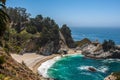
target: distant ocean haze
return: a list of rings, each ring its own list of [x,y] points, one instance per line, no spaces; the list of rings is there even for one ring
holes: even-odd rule
[[[87,38],[91,40],[92,41],[98,40],[98,41],[102,43],[104,40],[110,40],[108,39],[113,40],[114,40],[116,44],[120,45],[120,27],[114,27],[116,28],[112,27],[98,27],[100,28],[94,27],[70,27],[72,34],[73,39],[76,41],[81,40],[85,38]]]

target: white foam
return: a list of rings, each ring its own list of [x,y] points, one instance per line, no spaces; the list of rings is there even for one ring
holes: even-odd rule
[[[95,69],[97,71],[104,73],[108,71],[108,67],[106,66],[101,66],[98,68],[91,66],[81,66],[77,68],[81,70],[87,70],[88,72],[90,67]]]
[[[48,69],[57,61],[62,57],[58,56],[56,57],[54,57],[54,58],[47,61],[41,64],[41,65],[38,69],[38,73],[44,77],[46,78],[50,78],[49,77],[47,74]]]
[[[100,71],[98,72],[106,73],[107,72],[109,68],[106,66],[102,66],[96,70]]]
[[[116,62],[120,62],[120,59],[107,59],[102,61],[105,63],[111,63]]]
[[[79,66],[81,67],[77,67],[81,70],[89,70],[90,67],[96,69],[95,67],[91,66]]]

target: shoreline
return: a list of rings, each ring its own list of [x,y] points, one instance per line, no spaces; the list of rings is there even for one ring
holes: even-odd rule
[[[47,74],[48,69],[57,61],[61,59],[63,57],[74,55],[80,54],[82,53],[76,53],[72,54],[66,54],[61,56],[61,55],[55,57],[44,62],[38,67],[38,71],[39,75],[43,76],[45,78],[50,78]]]
[[[22,64],[24,62],[27,67],[35,73],[37,73],[37,68],[44,62],[57,56],[58,56],[58,54],[54,54],[49,56],[45,56],[34,53],[26,53],[22,55],[16,54],[11,54],[12,58],[18,62]]]
[[[22,64],[24,62],[27,67],[35,73],[39,72],[37,71],[41,64],[49,60],[54,58],[55,57],[60,56],[64,56],[60,54],[54,54],[47,56],[42,55],[34,53],[26,53],[22,55],[17,54],[13,53],[15,54],[11,53],[12,58],[17,61],[17,62]],[[68,54],[65,55],[68,55],[81,53],[81,50],[74,51],[76,50],[73,49],[69,49]]]
[[[62,55],[58,54],[48,55],[50,56],[45,56],[34,53],[26,53],[22,55],[15,54],[11,54],[11,55],[13,58],[14,59],[18,62],[22,64],[22,60],[26,65],[29,69],[30,69],[35,73],[39,73],[39,76],[43,78],[43,80],[47,80],[51,79],[52,80],[51,77],[50,79],[48,75],[48,77],[44,76],[43,75],[38,72],[40,71],[38,71],[40,66],[43,66],[41,65],[47,62],[50,64],[47,68],[49,68],[45,70],[47,71],[57,60],[55,60],[55,57],[61,57],[59,58],[71,55],[73,55],[80,54],[85,55],[81,53],[83,52],[80,50],[75,51],[74,49],[70,49],[68,52],[68,54]],[[54,60],[52,61],[53,63],[52,64],[48,62],[51,60]],[[87,58],[91,58],[92,57],[88,57],[84,56]],[[97,58],[93,58],[91,59],[95,59]],[[44,66],[46,67],[45,64]]]

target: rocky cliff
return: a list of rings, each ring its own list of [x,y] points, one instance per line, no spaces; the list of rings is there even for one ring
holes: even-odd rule
[[[98,59],[97,58],[103,59],[106,58],[116,58],[120,59],[120,50],[116,48],[117,49],[111,49],[107,51],[104,51],[102,44],[98,43],[97,45],[93,43],[89,44],[86,44],[80,47],[81,51],[82,49],[82,54],[83,54],[87,57],[94,58]]]
[[[61,27],[61,29],[60,30],[63,35],[64,38],[66,43],[69,48],[74,48],[75,46],[74,40],[73,40],[70,28],[65,24]]]
[[[39,53],[43,54],[44,55],[50,55],[54,53],[59,53],[59,51],[64,49],[68,49],[67,45],[65,41],[65,39],[62,33],[59,31],[59,38],[57,42],[59,43],[55,44],[55,41],[51,41],[47,43],[46,44],[46,45],[41,47],[38,52]]]

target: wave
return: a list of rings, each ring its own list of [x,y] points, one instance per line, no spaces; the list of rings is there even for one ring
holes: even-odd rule
[[[65,57],[79,57],[77,56],[82,57],[83,57],[85,56],[80,53],[75,53],[73,54],[62,55]]]
[[[97,68],[93,66],[81,66],[77,68],[81,70],[85,70],[89,71],[89,68],[93,68],[97,71],[104,73],[108,71],[108,67],[106,66],[101,66],[98,68]]]
[[[105,73],[110,69],[106,66],[101,66],[96,70],[103,73]]]
[[[49,77],[47,74],[48,69],[57,61],[61,59],[61,56],[56,56],[58,57],[54,57],[54,58],[47,61],[41,64],[39,68],[38,69],[38,73],[44,77],[46,78],[50,78]],[[62,59],[63,58],[68,56],[69,58],[69,56],[72,57],[70,56],[74,57],[79,56],[83,57],[83,55],[79,54],[66,54],[68,55],[63,55]]]
[[[57,61],[62,57],[58,56],[56,57],[54,57],[54,58],[47,61],[41,64],[41,65],[38,69],[38,73],[44,77],[46,78],[50,78],[49,77],[47,74],[48,69]]]
[[[80,66],[82,67],[77,67],[81,70],[87,70],[88,72],[89,68],[90,67],[91,67],[95,69],[97,69],[92,66]]]
[[[109,63],[120,62],[120,59],[107,59],[102,61],[105,63]]]

